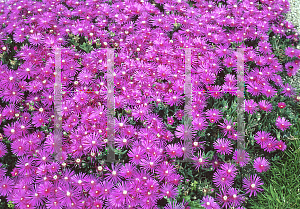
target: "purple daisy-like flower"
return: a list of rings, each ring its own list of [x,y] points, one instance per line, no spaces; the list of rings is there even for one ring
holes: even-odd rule
[[[245,194],[251,193],[250,194],[249,198],[250,197],[252,196],[252,193],[255,197],[257,194],[257,192],[259,192],[263,191],[263,189],[259,187],[264,184],[261,180],[260,177],[259,177],[255,174],[256,175],[252,175],[249,177],[245,177],[243,180],[243,188],[247,189]]]
[[[8,195],[13,191],[14,181],[9,178],[8,176],[4,176],[0,182],[0,195],[2,196],[6,196]]]
[[[223,163],[218,157],[216,153],[215,153],[212,160],[210,162],[213,167],[213,169],[215,169],[219,168],[222,163],[223,165]]]
[[[23,156],[26,152],[27,150],[28,152],[28,144],[25,140],[21,138],[22,139],[20,139],[13,141],[13,143],[11,145],[12,151],[15,155],[19,156]]]
[[[38,81],[34,80],[34,81],[28,83],[28,87],[27,87],[29,92],[36,93],[41,90],[43,89],[42,83]]]
[[[64,185],[60,187],[59,186],[59,191],[57,195],[58,196],[58,200],[60,201],[62,205],[69,207],[71,207],[71,204],[78,201],[80,198],[80,192],[81,192],[79,187],[75,187]]]
[[[279,115],[278,117],[275,124],[277,127],[279,129],[283,131],[289,128],[292,124],[287,120],[283,117],[281,118]]]
[[[101,198],[104,199],[108,199],[112,191],[112,189],[114,185],[112,182],[109,182],[105,180],[106,181],[100,182],[102,190],[101,193]]]
[[[219,140],[218,138],[216,142],[214,142],[214,147],[217,151],[217,153],[220,153],[224,155],[227,154],[231,154],[233,148],[232,147],[231,148],[232,144],[228,139],[220,138]]]
[[[269,135],[271,134],[264,131],[258,131],[254,137],[254,138],[259,145],[264,146],[269,140],[271,136]]]
[[[277,144],[276,148],[282,151],[284,151],[287,147],[285,143],[281,140],[277,143]]]
[[[258,108],[256,107],[258,106],[256,102],[255,103],[253,99],[249,100],[246,100],[245,103],[245,111],[250,114],[252,114],[256,112]]]
[[[28,40],[32,45],[36,45],[36,46],[43,43],[43,39],[44,39],[42,34],[40,33],[35,33],[31,35],[30,35]]]
[[[30,203],[35,206],[38,207],[39,207],[44,203],[42,202],[46,199],[40,194],[42,193],[39,193],[36,187],[34,188],[32,188],[29,192],[29,203]]]
[[[211,110],[207,110],[206,115],[208,119],[209,119],[211,123],[215,123],[219,121],[220,120],[222,116],[221,111],[220,111],[217,109],[209,109]]]
[[[177,120],[181,120],[184,115],[184,111],[180,109],[181,110],[178,110],[175,114],[175,116],[179,119]]]
[[[169,105],[172,106],[177,105],[175,106],[179,106],[183,103],[182,99],[185,97],[181,96],[180,97],[180,93],[172,93],[168,94],[165,98],[165,102]]]
[[[262,93],[269,98],[273,97],[277,92],[275,89],[270,86],[266,85],[262,88]]]
[[[228,193],[227,189],[219,189],[219,192],[221,193],[217,193],[217,198],[216,198],[218,201],[222,206],[222,207],[227,209],[231,204],[231,199]]]
[[[274,137],[270,137],[268,141],[260,147],[262,148],[266,151],[270,153],[271,152],[276,150],[276,147],[278,142]]]
[[[45,125],[45,123],[48,123],[47,119],[47,115],[43,113],[39,113],[35,114],[32,118],[32,122],[35,126],[36,127],[40,127]]]
[[[164,164],[159,165],[156,170],[155,172],[157,175],[160,181],[165,180],[163,179],[168,179],[171,175],[175,173],[175,169],[173,165],[169,164],[162,163]]]
[[[291,97],[295,92],[294,93],[294,88],[289,84],[287,83],[283,85],[282,86],[283,89],[281,93],[285,96]]]
[[[143,159],[145,155],[145,150],[140,147],[134,147],[130,150],[132,151],[129,151],[128,155],[130,159],[130,161],[129,159],[130,163],[132,163],[136,165],[140,164],[142,158]]]
[[[115,139],[115,143],[117,146],[117,147],[122,149],[124,147],[128,148],[130,145],[132,141],[131,137],[127,135],[123,134],[121,134],[116,138]]]
[[[269,101],[263,100],[258,103],[258,104],[261,110],[263,110],[267,112],[272,112],[270,111],[274,108],[272,108],[272,105]]]
[[[89,193],[91,197],[96,198],[100,197],[100,196],[102,193],[102,189],[101,184],[97,184],[89,190]]]
[[[188,137],[190,139],[196,135],[195,131],[193,130],[192,126],[187,127],[187,130],[185,130],[185,128],[183,124],[179,124],[181,125],[178,125],[176,129],[175,134],[176,137],[181,139],[182,140],[183,140]]]
[[[129,204],[130,203],[132,198],[131,199],[132,193],[132,184],[129,182],[123,182],[123,181],[117,185],[115,189],[113,189],[110,195],[110,199],[109,200],[112,205],[119,207],[125,204]]]
[[[122,165],[117,163],[116,165],[113,164],[115,163],[111,164],[112,169],[111,169],[106,166],[106,168],[109,172],[105,174],[105,180],[111,182],[115,184],[116,183],[121,181],[120,170]]]
[[[225,163],[221,165],[220,169],[222,170],[220,171],[221,173],[234,178],[236,175],[236,171],[238,170],[235,166],[234,164],[228,163],[225,162]]]
[[[200,118],[195,118],[192,122],[192,124],[195,129],[195,130],[200,131],[198,130],[203,130],[207,128],[208,124],[205,119],[206,118],[198,117]],[[215,121],[215,119],[211,119],[214,121]]]
[[[235,150],[233,157],[234,161],[239,165],[241,166],[239,167],[244,167],[250,160],[249,155],[245,150],[241,150],[237,149],[238,150]]]
[[[8,102],[14,104],[20,102],[22,99],[23,94],[18,90],[14,87],[13,88],[4,90],[4,92],[2,94],[3,97],[1,98],[6,102]]]
[[[221,171],[222,170],[218,170],[214,173],[213,180],[214,184],[218,187],[223,188],[227,187],[231,187],[233,183],[234,179],[233,177],[229,176],[228,176]]]
[[[28,79],[30,78],[35,74],[36,70],[34,66],[28,62],[28,61],[24,63],[19,67],[18,71],[19,69],[19,76],[20,78],[26,80],[24,79]],[[27,84],[26,82],[23,84]]]
[[[259,157],[255,159],[254,162],[253,166],[257,172],[262,173],[260,172],[265,172],[270,169],[270,163],[263,157]]]
[[[129,163],[126,163],[120,170],[120,175],[126,179],[129,179],[134,176],[135,170],[136,172],[136,167]]]
[[[86,70],[84,70],[80,72],[78,76],[78,79],[81,84],[85,85],[89,85],[93,80],[92,78],[94,77],[92,73]]]
[[[19,131],[18,133],[16,126],[15,128],[15,124],[10,124],[12,125],[8,125],[3,128],[4,132],[4,134],[10,139],[8,140],[12,140],[12,141],[18,137],[20,136]]]
[[[214,208],[216,209],[220,209],[220,206],[216,203],[214,198],[210,196],[204,196],[201,203],[203,207],[207,208],[205,209],[210,209]]]
[[[239,190],[235,188],[229,188],[228,191],[227,195],[228,194],[231,201],[231,206],[235,207],[235,208],[241,205],[245,200],[245,198],[243,194],[238,194],[239,192]]]
[[[171,158],[180,157],[184,154],[183,153],[180,146],[177,144],[170,144],[166,147],[166,151],[168,155],[170,155]]]
[[[220,125],[218,126],[222,128],[225,135],[232,133],[234,131],[234,127],[235,123],[233,123],[230,119],[229,121],[226,119],[224,119],[224,123],[223,123]]]
[[[161,192],[160,196],[162,199],[165,195],[168,198],[175,198],[177,194],[177,188],[176,188],[171,184],[170,184],[166,183],[168,184],[163,184],[160,190]]]
[[[100,134],[95,132],[92,134],[90,134],[86,136],[82,139],[82,143],[84,150],[84,151],[89,152],[98,153],[101,148],[102,148],[103,144],[101,143],[99,139],[101,138]]]
[[[204,158],[202,153],[201,150],[198,152],[198,156],[193,157],[192,160],[194,160],[194,164],[196,167],[196,169],[200,169],[199,168],[204,166],[207,162],[206,159],[208,158]]]
[[[1,142],[0,143],[0,158],[4,156],[5,156],[6,152],[7,154],[7,149],[6,145]]]

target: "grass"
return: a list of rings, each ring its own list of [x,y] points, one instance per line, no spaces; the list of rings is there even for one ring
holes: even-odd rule
[[[279,161],[273,162],[270,170],[265,173],[267,174],[263,176],[264,185],[262,187],[264,190],[264,192],[258,194],[257,198],[252,198],[248,201],[253,205],[249,208],[258,209],[299,209],[300,207],[300,134],[298,129],[297,131],[298,133],[296,137],[290,137],[287,145],[287,149],[283,152]]]

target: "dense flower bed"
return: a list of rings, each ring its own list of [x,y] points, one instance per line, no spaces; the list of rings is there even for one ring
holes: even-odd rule
[[[203,208],[227,208],[231,206],[241,209],[246,202],[246,196],[254,196],[261,191],[262,182],[259,175],[269,169],[269,160],[276,156],[276,152],[286,150],[285,142],[279,138],[286,133],[296,119],[291,115],[295,102],[300,102],[295,90],[284,79],[295,74],[300,67],[300,51],[291,46],[299,42],[293,26],[281,16],[289,10],[289,4],[287,0],[271,1],[206,1],[202,0],[188,1],[168,1],[164,0],[150,1],[112,1],[101,2],[96,0],[78,1],[13,1],[1,2],[0,10],[1,36],[0,48],[2,52],[0,96],[2,100],[1,119],[1,130],[3,137],[0,147],[1,167],[0,194],[15,204],[16,208],[160,208],[188,208],[186,201],[162,203],[163,198],[175,199],[181,190],[181,184],[187,177],[179,174],[178,167],[183,167],[174,161],[182,158],[187,148],[182,144],[185,135],[183,120],[185,69],[183,48],[192,48],[192,75],[193,97],[192,106],[193,164],[195,176],[200,179],[205,177],[213,182],[210,188],[217,188],[216,192],[205,192],[201,195]],[[119,162],[108,163],[104,161],[107,150],[106,118],[107,114],[107,50],[102,48],[115,48],[114,71],[116,118],[116,151]],[[76,91],[63,94],[62,117],[64,131],[63,135],[62,158],[65,163],[54,161],[53,110],[55,72],[55,56],[53,48],[66,47],[62,52],[62,87],[64,91]],[[236,48],[245,48],[245,71],[246,150],[236,149],[238,137],[236,126],[236,86],[237,57]],[[272,37],[280,37],[288,40],[284,63],[280,62],[271,42]]]

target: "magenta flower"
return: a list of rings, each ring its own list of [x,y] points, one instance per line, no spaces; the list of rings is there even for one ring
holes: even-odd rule
[[[4,90],[1,94],[3,101],[13,104],[19,103],[22,99],[23,95],[23,93],[19,92],[21,91],[14,87],[13,88]]]
[[[250,114],[252,114],[256,112],[258,108],[256,107],[258,106],[256,102],[255,103],[253,99],[251,100],[246,100],[245,103],[245,111]]]
[[[209,109],[211,110],[207,110],[206,115],[208,119],[209,119],[211,123],[215,123],[220,121],[218,120],[220,120],[222,116],[221,111],[220,111],[217,109]]]
[[[195,165],[197,170],[201,167],[202,167],[207,163],[206,159],[208,158],[204,158],[203,153],[202,154],[201,149],[198,153],[198,156],[193,157],[192,160],[194,160],[193,164]]]
[[[169,125],[173,125],[174,121],[173,117],[169,117],[168,116],[167,121]]]
[[[234,131],[234,127],[235,123],[233,123],[230,119],[229,121],[226,119],[224,119],[224,123],[223,123],[220,125],[218,126],[222,128],[225,135],[232,133]]]
[[[177,192],[178,192],[176,187],[175,187],[171,184],[166,183],[168,184],[163,184],[160,190],[161,192],[160,198],[161,197],[162,199],[165,195],[168,198],[175,198],[177,194]]]
[[[260,172],[265,172],[270,169],[270,165],[268,161],[263,157],[259,157],[255,159],[254,162],[253,166],[257,172],[262,173]]]
[[[220,159],[219,161],[217,154],[215,153],[212,160],[210,162],[214,169],[220,168],[218,167],[223,163]]]
[[[234,177],[228,176],[221,171],[222,170],[218,170],[214,173],[213,180],[214,184],[218,187],[223,188],[227,187],[231,187],[233,183],[234,179]]]
[[[184,98],[182,95],[181,97],[179,93],[174,94],[176,93],[172,93],[168,94],[165,98],[165,102],[169,105],[172,106],[177,105],[175,106],[179,106],[183,103],[182,99]]]
[[[226,163],[225,161],[225,163],[221,165],[220,169],[221,171],[219,172],[227,176],[232,177],[234,178],[236,175],[236,171],[238,170],[235,166],[234,164]]]
[[[218,201],[222,206],[222,207],[228,209],[226,208],[230,207],[231,203],[231,200],[227,189],[223,190],[225,189],[219,189],[219,192],[221,193],[217,193],[217,198],[216,198]]]
[[[277,144],[276,148],[282,151],[283,151],[287,148],[286,144],[282,141],[280,140]]]
[[[28,141],[27,143],[24,139],[20,138],[22,139],[15,140],[11,145],[12,151],[15,155],[19,156],[23,156],[26,152],[27,150],[28,152]]]
[[[155,170],[155,169],[158,165],[161,159],[160,158],[160,157],[148,157],[141,159],[141,162],[140,163],[141,167],[147,171],[151,170],[153,173]]]
[[[0,158],[4,156],[5,156],[6,152],[7,154],[7,149],[6,145],[1,142],[0,143]]]
[[[155,172],[157,175],[159,180],[162,181],[162,180],[170,178],[171,175],[175,173],[175,167],[171,164],[167,164],[163,163],[158,166],[156,171]]]
[[[258,131],[254,137],[254,138],[259,145],[264,146],[269,140],[271,138],[270,133],[268,133],[264,131]]]
[[[197,118],[195,118],[192,122],[192,124],[195,129],[195,130],[199,131],[200,130],[205,130],[207,128],[208,124],[205,119],[206,118],[199,117]]]
[[[184,111],[180,109],[181,110],[178,110],[175,114],[175,116],[179,119],[177,120],[181,120],[184,114]]]
[[[184,154],[183,153],[181,147],[177,144],[171,144],[167,145],[166,150],[166,152],[171,158],[180,157]]]
[[[235,188],[229,188],[228,190],[228,194],[231,200],[232,206],[236,208],[238,208],[238,206],[239,206],[245,201],[245,197],[244,194],[237,194],[241,191]]]
[[[283,102],[279,102],[278,105],[279,108],[282,109],[286,107],[286,104]]]
[[[277,142],[276,138],[272,137],[270,137],[268,141],[260,147],[262,148],[266,151],[270,153],[271,152],[276,150],[276,148],[278,141]]]
[[[241,150],[237,149],[238,150],[235,150],[233,157],[234,161],[239,165],[241,166],[239,167],[244,167],[250,160],[249,155],[245,150]]]
[[[263,100],[258,103],[261,110],[263,110],[267,112],[271,112],[272,108],[272,105],[269,101]]]
[[[228,139],[220,138],[219,140],[218,138],[216,142],[214,142],[214,147],[217,151],[217,153],[220,153],[224,155],[226,154],[230,154],[232,153],[232,149],[234,149],[230,146],[232,146],[232,144]]]
[[[69,207],[71,207],[71,204],[75,202],[77,202],[80,197],[80,187],[75,187],[64,185],[60,187],[59,186],[59,191],[57,195],[59,202],[63,205]]]
[[[261,94],[261,89],[260,85],[256,84],[258,83],[253,82],[249,82],[248,85],[247,91],[254,96],[257,96]]]
[[[32,123],[36,126],[34,127],[39,127],[43,126],[47,123],[49,122],[47,121],[48,119],[46,114],[42,113],[38,113],[36,114],[32,117]]]
[[[2,196],[6,196],[8,195],[13,191],[14,181],[9,178],[8,176],[4,176],[0,182],[0,195]]]
[[[179,125],[178,125],[176,129],[175,134],[176,137],[181,139],[182,140],[186,139],[186,137],[190,137],[188,138],[190,139],[196,135],[196,133],[193,129],[193,127],[189,126],[191,127],[187,127],[186,133],[185,130],[184,126],[185,125],[181,124]]]
[[[291,97],[295,92],[294,93],[294,88],[290,85],[287,83],[283,85],[282,86],[283,89],[281,93],[285,96]]]
[[[292,124],[287,120],[283,117],[281,118],[279,115],[278,117],[275,124],[277,127],[279,129],[283,131],[289,128]]]
[[[215,202],[214,198],[210,196],[204,196],[201,203],[203,207],[205,207],[207,209],[211,209],[213,208],[220,209],[219,205]]]
[[[120,207],[125,204],[129,204],[132,198],[131,197],[132,186],[130,182],[125,182],[125,184],[122,180],[122,182],[118,184],[116,188],[112,190],[109,200],[111,205],[115,207]]]
[[[89,152],[97,153],[102,148],[103,144],[100,140],[101,138],[100,134],[95,132],[92,134],[90,134],[84,137],[83,136],[82,142],[84,150],[84,151]]]
[[[121,167],[121,166],[122,165],[117,163],[115,166],[114,164],[115,163],[111,164],[112,169],[111,169],[106,166],[106,168],[109,172],[105,174],[105,180],[111,182],[115,184],[116,183],[121,181],[120,171]]]
[[[275,89],[270,86],[266,85],[262,88],[262,93],[269,98],[273,97],[277,92]]]
[[[257,195],[257,192],[260,192],[264,190],[259,186],[263,185],[263,181],[262,183],[260,177],[259,178],[256,174],[254,175],[249,176],[251,177],[245,177],[243,180],[243,188],[245,188],[246,192],[245,194],[251,193],[250,194],[249,198],[250,196],[251,198],[252,194],[255,196]]]

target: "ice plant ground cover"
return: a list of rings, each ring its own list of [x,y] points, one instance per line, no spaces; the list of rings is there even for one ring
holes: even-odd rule
[[[299,121],[299,92],[289,85],[289,78],[297,73],[300,65],[300,50],[295,48],[299,40],[293,25],[283,18],[289,9],[288,0],[238,1],[168,1],[164,0],[150,1],[28,1],[8,1],[0,3],[1,43],[0,87],[1,105],[1,135],[0,149],[1,165],[0,194],[4,208],[8,202],[16,208],[185,208],[193,207],[216,208],[249,208],[250,200],[263,191],[263,175],[271,169],[271,161],[276,161],[287,148],[286,139],[291,136],[293,128]],[[192,48],[192,81],[193,93],[192,107],[193,163],[180,163],[186,150],[183,143],[184,135],[184,112],[185,54],[183,48]],[[108,61],[106,57],[107,50],[102,48],[115,48],[114,67],[115,101],[116,161],[111,163],[105,161],[107,153],[107,77]],[[63,130],[62,163],[55,160],[55,139],[53,135],[54,116],[55,48],[61,47],[62,88],[66,93],[62,95],[62,116]],[[244,48],[245,90],[245,149],[237,149],[237,142],[240,137],[236,130],[237,91],[237,48]]]

